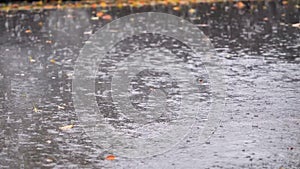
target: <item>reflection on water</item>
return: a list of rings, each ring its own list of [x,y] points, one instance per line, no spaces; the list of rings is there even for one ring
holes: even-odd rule
[[[242,9],[238,9],[231,3],[202,4],[185,7],[178,11],[171,7],[159,6],[152,7],[148,6],[135,9],[131,12],[152,11],[159,11],[182,16],[199,26],[212,41],[216,49],[218,57],[222,58],[226,68],[225,75],[227,90],[227,105],[224,113],[223,122],[207,144],[203,145],[198,143],[198,136],[194,132],[186,138],[180,146],[161,156],[138,160],[128,159],[122,159],[111,162],[104,160],[104,156],[110,153],[100,146],[93,144],[90,138],[83,132],[73,107],[71,90],[72,86],[73,65],[84,43],[88,43],[89,36],[108,21],[94,19],[96,9],[63,9],[57,10],[4,12],[0,13],[0,149],[0,168],[63,168],[67,166],[71,168],[99,168],[103,167],[112,168],[141,168],[199,168],[195,166],[218,168],[260,168],[264,166],[268,168],[299,168],[299,132],[300,86],[299,55],[300,41],[299,28],[291,26],[299,21],[299,10],[293,0],[286,5],[271,2],[249,3]],[[164,84],[155,83],[155,71],[150,69],[144,69],[137,72],[136,79],[132,80],[130,89],[135,91],[136,95],[131,96],[131,105],[141,109],[148,106],[146,100],[169,97],[175,102],[177,98],[176,84],[169,80]],[[130,8],[118,9],[112,8],[115,18],[130,14]],[[171,42],[170,48],[178,51],[178,55],[186,56],[175,42]],[[74,124],[73,129],[62,131],[58,127]],[[110,116],[112,104],[101,109]],[[153,84],[135,87],[137,83],[144,84],[145,80]],[[151,79],[138,79],[141,74],[148,75]],[[102,100],[98,97],[99,101],[111,103],[111,98]],[[130,43],[123,43],[125,49],[130,47]],[[167,120],[169,116],[162,116],[161,121]],[[149,117],[149,122],[160,117]],[[159,92],[152,92],[152,88],[159,89]],[[190,8],[194,8],[195,12],[188,12]],[[204,94],[203,101],[210,96]],[[139,87],[145,87],[139,94]],[[166,79],[170,78],[168,74],[164,74]],[[102,74],[101,78],[109,78]],[[105,91],[96,94],[103,95]]]

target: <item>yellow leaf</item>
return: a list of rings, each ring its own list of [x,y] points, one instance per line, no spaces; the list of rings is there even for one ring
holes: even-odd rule
[[[65,131],[63,130],[68,130],[74,127],[74,125],[72,123],[71,125],[67,125],[62,127],[59,127],[59,129]]]
[[[107,6],[108,5],[104,2],[101,2],[100,5],[102,8],[106,8]]]
[[[190,13],[188,14],[193,14],[197,11],[196,10],[192,8],[191,9],[190,8],[188,12]]]
[[[168,4],[169,3],[173,5],[175,5],[179,3],[179,0],[168,0]]]
[[[54,64],[57,62],[53,59],[51,59],[50,62]]]
[[[40,26],[43,26],[43,22],[38,22],[39,27]]]
[[[36,4],[40,6],[43,5],[43,1],[41,0],[36,3]]]
[[[124,7],[123,6],[123,4],[121,3],[117,3],[117,7],[120,8]]]
[[[34,105],[33,106],[33,110],[35,113],[39,112],[38,108]]]
[[[29,62],[32,63],[36,62],[36,60],[34,60],[32,56],[29,56]]]
[[[131,6],[136,8],[139,7],[140,4],[137,2],[133,2],[132,1]]]

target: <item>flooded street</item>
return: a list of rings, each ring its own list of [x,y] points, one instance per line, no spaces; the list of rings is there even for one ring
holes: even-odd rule
[[[154,4],[142,6],[102,7],[65,7],[46,9],[0,11],[0,168],[167,168],[201,168],[256,168],[295,169],[300,168],[300,27],[299,6],[295,1],[270,2],[234,3],[230,2],[171,5]],[[197,26],[203,33],[203,56],[213,49],[212,57],[216,58],[216,62],[207,63],[194,54],[191,48],[176,38],[147,33],[120,40],[96,65],[95,76],[83,75],[81,81],[77,81],[75,67],[89,69],[88,61],[79,59],[88,51],[99,57],[97,52],[101,47],[93,49],[86,48],[102,40],[95,37],[103,27],[115,19],[141,12],[160,12],[181,17]],[[221,92],[215,90],[217,85],[222,85]],[[95,105],[87,105],[93,102],[88,98],[95,98]],[[213,107],[224,103],[221,110]],[[222,75],[212,73],[222,71]],[[91,86],[89,78],[94,79]],[[224,91],[224,96],[218,95]],[[110,43],[103,40],[103,44]]]

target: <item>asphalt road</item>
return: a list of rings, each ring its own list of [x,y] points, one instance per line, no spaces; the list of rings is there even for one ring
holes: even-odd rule
[[[179,10],[170,6],[148,6],[137,8],[112,8],[105,10],[90,8],[74,8],[45,10],[0,12],[0,168],[207,168],[278,168],[295,169],[300,167],[300,60],[299,7],[292,3],[285,5],[272,2],[248,3],[244,8],[239,9],[231,3],[202,4],[183,6]],[[216,52],[216,57],[220,59],[223,65],[223,79],[225,83],[225,108],[219,112],[217,127],[204,142],[200,139],[202,134],[198,129],[207,121],[205,117],[206,107],[202,107],[203,121],[193,116],[187,117],[197,119],[191,131],[183,140],[161,140],[166,146],[169,141],[181,142],[168,151],[144,158],[125,158],[118,156],[118,152],[128,148],[111,145],[109,150],[103,145],[112,143],[96,143],[92,136],[87,134],[74,107],[72,92],[72,81],[74,77],[74,66],[83,46],[89,42],[89,38],[103,26],[112,20],[129,14],[148,11],[168,13],[185,18],[198,26],[211,41]],[[167,54],[155,58],[155,53],[139,48],[140,53],[135,54],[133,58],[140,56],[146,60],[136,62],[128,60],[119,64],[117,69],[109,67],[120,60],[108,58],[98,70],[99,74],[96,81],[96,91],[97,103],[104,117],[111,120],[112,128],[129,128],[133,133],[124,134],[130,138],[137,138],[141,137],[138,133],[151,135],[151,133],[170,127],[177,118],[176,113],[164,113],[177,111],[178,104],[186,97],[180,97],[188,90],[179,90],[179,88],[188,89],[189,85],[183,80],[188,76],[179,73],[178,81],[172,81],[172,72],[183,72],[184,63],[189,63],[189,50],[181,43],[165,37],[159,38],[153,35],[144,35],[121,41],[115,48],[114,53],[123,53],[117,49],[133,49],[132,44],[141,44],[146,46],[152,43],[161,44],[178,55],[179,61],[165,58],[166,67],[171,72],[157,71],[150,69],[138,70],[136,76],[112,81],[111,76],[124,77],[122,66],[128,65],[134,67],[149,61],[159,67],[164,67],[158,58],[164,58]],[[108,99],[103,96],[106,90],[110,90],[111,82],[115,82],[117,87],[131,80],[129,87],[133,94],[128,98],[133,108],[140,112],[147,112],[138,117],[147,120],[132,121],[133,115],[119,121],[122,108],[117,101],[125,96],[112,93]],[[203,73],[204,85],[199,103],[209,106],[215,100],[210,100],[210,95],[213,91],[209,73]],[[161,150],[160,143],[147,145],[152,154]],[[143,127],[149,123],[153,126],[146,129],[138,126],[141,122]],[[142,151],[143,147],[135,148],[137,152]],[[198,95],[191,95],[189,99],[195,99]],[[125,107],[127,102],[118,102]],[[109,69],[118,70],[110,74]],[[104,18],[100,12],[107,14]],[[161,102],[167,99],[171,102]],[[145,67],[151,67],[148,63]],[[116,156],[106,156],[111,154]]]

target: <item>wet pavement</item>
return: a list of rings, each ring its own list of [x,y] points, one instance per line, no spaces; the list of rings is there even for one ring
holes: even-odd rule
[[[0,157],[0,168],[279,168],[300,168],[300,58],[299,51],[300,47],[299,8],[294,0],[286,4],[270,2],[245,3],[243,8],[231,3],[217,3],[184,5],[179,9],[169,6],[158,5],[135,8],[125,7],[121,9],[112,7],[107,10],[92,8],[76,8],[24,11],[0,12]],[[185,18],[198,26],[211,41],[224,67],[224,78],[226,91],[225,108],[220,114],[221,123],[217,123],[218,127],[203,144],[200,138],[201,132],[193,131],[169,151],[145,158],[124,158],[116,156],[114,161],[105,157],[113,152],[94,142],[90,135],[85,133],[74,107],[72,95],[72,81],[74,73],[74,65],[81,50],[91,36],[104,25],[110,22],[110,18],[115,19],[129,14],[148,11],[169,13]],[[169,106],[154,104],[167,98],[172,103],[169,108],[175,112],[184,91],[176,91],[182,83],[171,81],[171,73],[154,71],[150,69],[141,70],[130,82],[130,90],[136,93],[129,98],[136,110],[143,112],[145,104],[150,107],[149,114],[141,115],[140,119],[152,116],[145,121],[163,128],[169,126],[171,121],[177,118],[176,114],[160,112],[160,117],[151,110],[152,103],[157,111]],[[105,117],[118,120],[118,108],[113,102],[122,99],[122,95],[114,95],[115,100],[101,97],[110,86],[102,85],[108,81],[105,76],[111,64],[118,62],[118,59],[107,59],[99,70],[96,88],[97,103]],[[189,50],[182,44],[163,37],[167,43],[158,43],[163,40],[151,35],[144,35],[150,42],[137,37],[120,42],[116,47],[115,53],[121,52],[117,49],[131,49],[130,44],[138,43],[145,45],[156,42],[175,52],[182,61],[178,62],[166,59],[170,68],[177,64],[182,65],[187,61]],[[204,84],[208,84],[202,90],[205,97],[198,99],[204,105],[209,103],[210,87],[209,74],[203,73]],[[112,122],[116,128],[133,123],[125,120],[121,122]],[[153,55],[150,51],[140,49],[145,56],[145,60]],[[140,133],[146,132],[135,126],[127,125]],[[122,68],[112,74],[122,77]],[[134,67],[139,63],[126,61],[127,65]],[[153,151],[159,151],[160,147],[153,146]],[[201,127],[202,123],[197,121],[196,126]],[[179,73],[179,79],[185,77]],[[100,12],[107,14],[104,18]],[[116,84],[122,84],[117,79]],[[131,137],[139,136],[127,134]],[[161,82],[157,77],[163,78]]]

